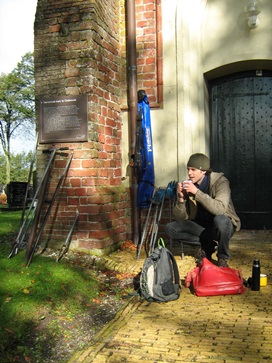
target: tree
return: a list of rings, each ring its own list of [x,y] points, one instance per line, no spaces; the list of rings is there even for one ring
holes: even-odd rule
[[[31,162],[33,157],[33,153],[34,152],[30,151],[28,153],[24,152],[16,154],[11,156],[11,177],[10,181],[23,182],[27,182],[28,180],[29,171]]]
[[[0,193],[2,192],[4,185],[5,187],[6,177],[6,163],[4,155],[1,155],[0,153]]]
[[[30,151],[28,153],[24,152],[15,154],[16,155],[11,155],[11,168],[10,181],[13,182],[27,182],[28,180],[30,167],[33,157],[33,153],[34,152]],[[4,156],[5,155],[0,154],[0,195],[2,190],[5,185],[6,177],[6,160]]]
[[[22,58],[21,62],[18,63],[16,68],[10,74],[1,74],[0,79],[0,140],[2,148],[6,161],[6,177],[5,184],[10,183],[11,173],[11,153],[10,148],[12,138],[19,136],[23,138],[28,138],[33,135],[35,120],[35,104],[34,81],[34,62],[33,53],[27,52]]]

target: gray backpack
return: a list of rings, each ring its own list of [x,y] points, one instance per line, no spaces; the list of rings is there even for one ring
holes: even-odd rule
[[[180,282],[179,273],[176,261],[171,252],[166,248],[162,239],[160,239],[158,245],[145,261],[140,276],[140,295],[149,302],[165,302],[179,299],[180,293]]]

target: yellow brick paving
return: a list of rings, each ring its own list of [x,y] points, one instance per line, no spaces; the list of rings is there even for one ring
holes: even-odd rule
[[[134,363],[138,362],[151,363],[177,362],[230,363],[242,362],[249,363],[263,363],[272,362],[272,231],[241,231],[233,237],[230,247],[232,257],[230,261],[230,266],[237,269],[241,269],[243,277],[247,280],[251,275],[252,263],[254,258],[258,258],[261,263],[261,272],[268,275],[268,285],[255,292],[249,289],[242,295],[232,295],[208,297],[197,297],[188,289],[182,286],[180,298],[175,302],[149,304],[136,297],[130,299],[124,309],[103,329],[97,334],[93,343],[87,350],[77,352],[68,363],[118,363],[123,362]],[[136,274],[140,272],[145,256],[143,252],[137,261],[134,252],[128,251],[121,251],[113,254],[107,259],[106,264],[120,271],[130,271]],[[178,263],[181,279],[183,283],[187,273],[195,267],[195,260],[196,248],[186,246],[184,251],[188,253],[182,261],[179,255],[179,246],[175,246],[174,253]]]

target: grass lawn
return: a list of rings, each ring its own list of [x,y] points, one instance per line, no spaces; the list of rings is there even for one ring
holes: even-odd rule
[[[12,211],[8,211],[6,206],[1,206],[0,209],[0,237],[14,233],[16,233],[18,230],[20,223],[22,212],[21,210]]]
[[[57,263],[55,258],[39,255],[34,257],[30,266],[26,269],[24,260],[25,250],[21,251],[11,259],[7,257],[19,227],[21,215],[21,211],[1,211],[0,216],[0,329],[0,362],[26,362],[30,363],[63,361],[57,359],[49,360],[50,354],[54,354],[54,347],[59,344],[59,351],[63,342],[75,339],[74,334],[84,333],[84,329],[92,330],[92,326],[85,327],[80,325],[80,319],[88,317],[88,323],[90,323],[90,316],[95,308],[95,304],[100,302],[101,294],[105,296],[105,290],[101,292],[101,279],[96,271],[86,259],[80,257],[70,261],[62,260]],[[121,300],[121,296],[114,292],[114,299]],[[70,357],[65,357],[64,362]]]

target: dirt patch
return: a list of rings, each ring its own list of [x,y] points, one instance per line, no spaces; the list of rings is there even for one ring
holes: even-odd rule
[[[46,318],[37,325],[34,331],[34,336],[29,337],[28,344],[32,352],[31,356],[35,356],[35,351],[39,346],[39,357],[36,357],[35,363],[41,362],[46,363],[66,362],[75,351],[83,349],[92,344],[95,334],[107,324],[116,314],[123,307],[125,302],[122,298],[118,298],[109,291],[104,290],[102,296],[91,304],[86,312],[75,314],[71,317],[64,313],[51,315],[47,310]],[[28,361],[25,358],[22,362]]]
[[[62,314],[58,316],[55,315],[46,321],[42,321],[37,328],[37,333],[35,338],[37,344],[46,342],[42,359],[40,361],[44,363],[50,363],[67,362],[68,359],[75,351],[86,348],[88,345],[92,344],[95,334],[114,318],[117,313],[123,308],[127,300],[128,291],[134,289],[134,275],[122,273],[118,271],[107,270],[105,271],[96,271],[96,278],[99,282],[100,290],[99,296],[88,306],[86,312],[76,314],[72,317],[66,316]],[[65,261],[74,264],[84,264],[85,257],[81,255],[69,254]],[[54,336],[54,329],[56,333]]]

